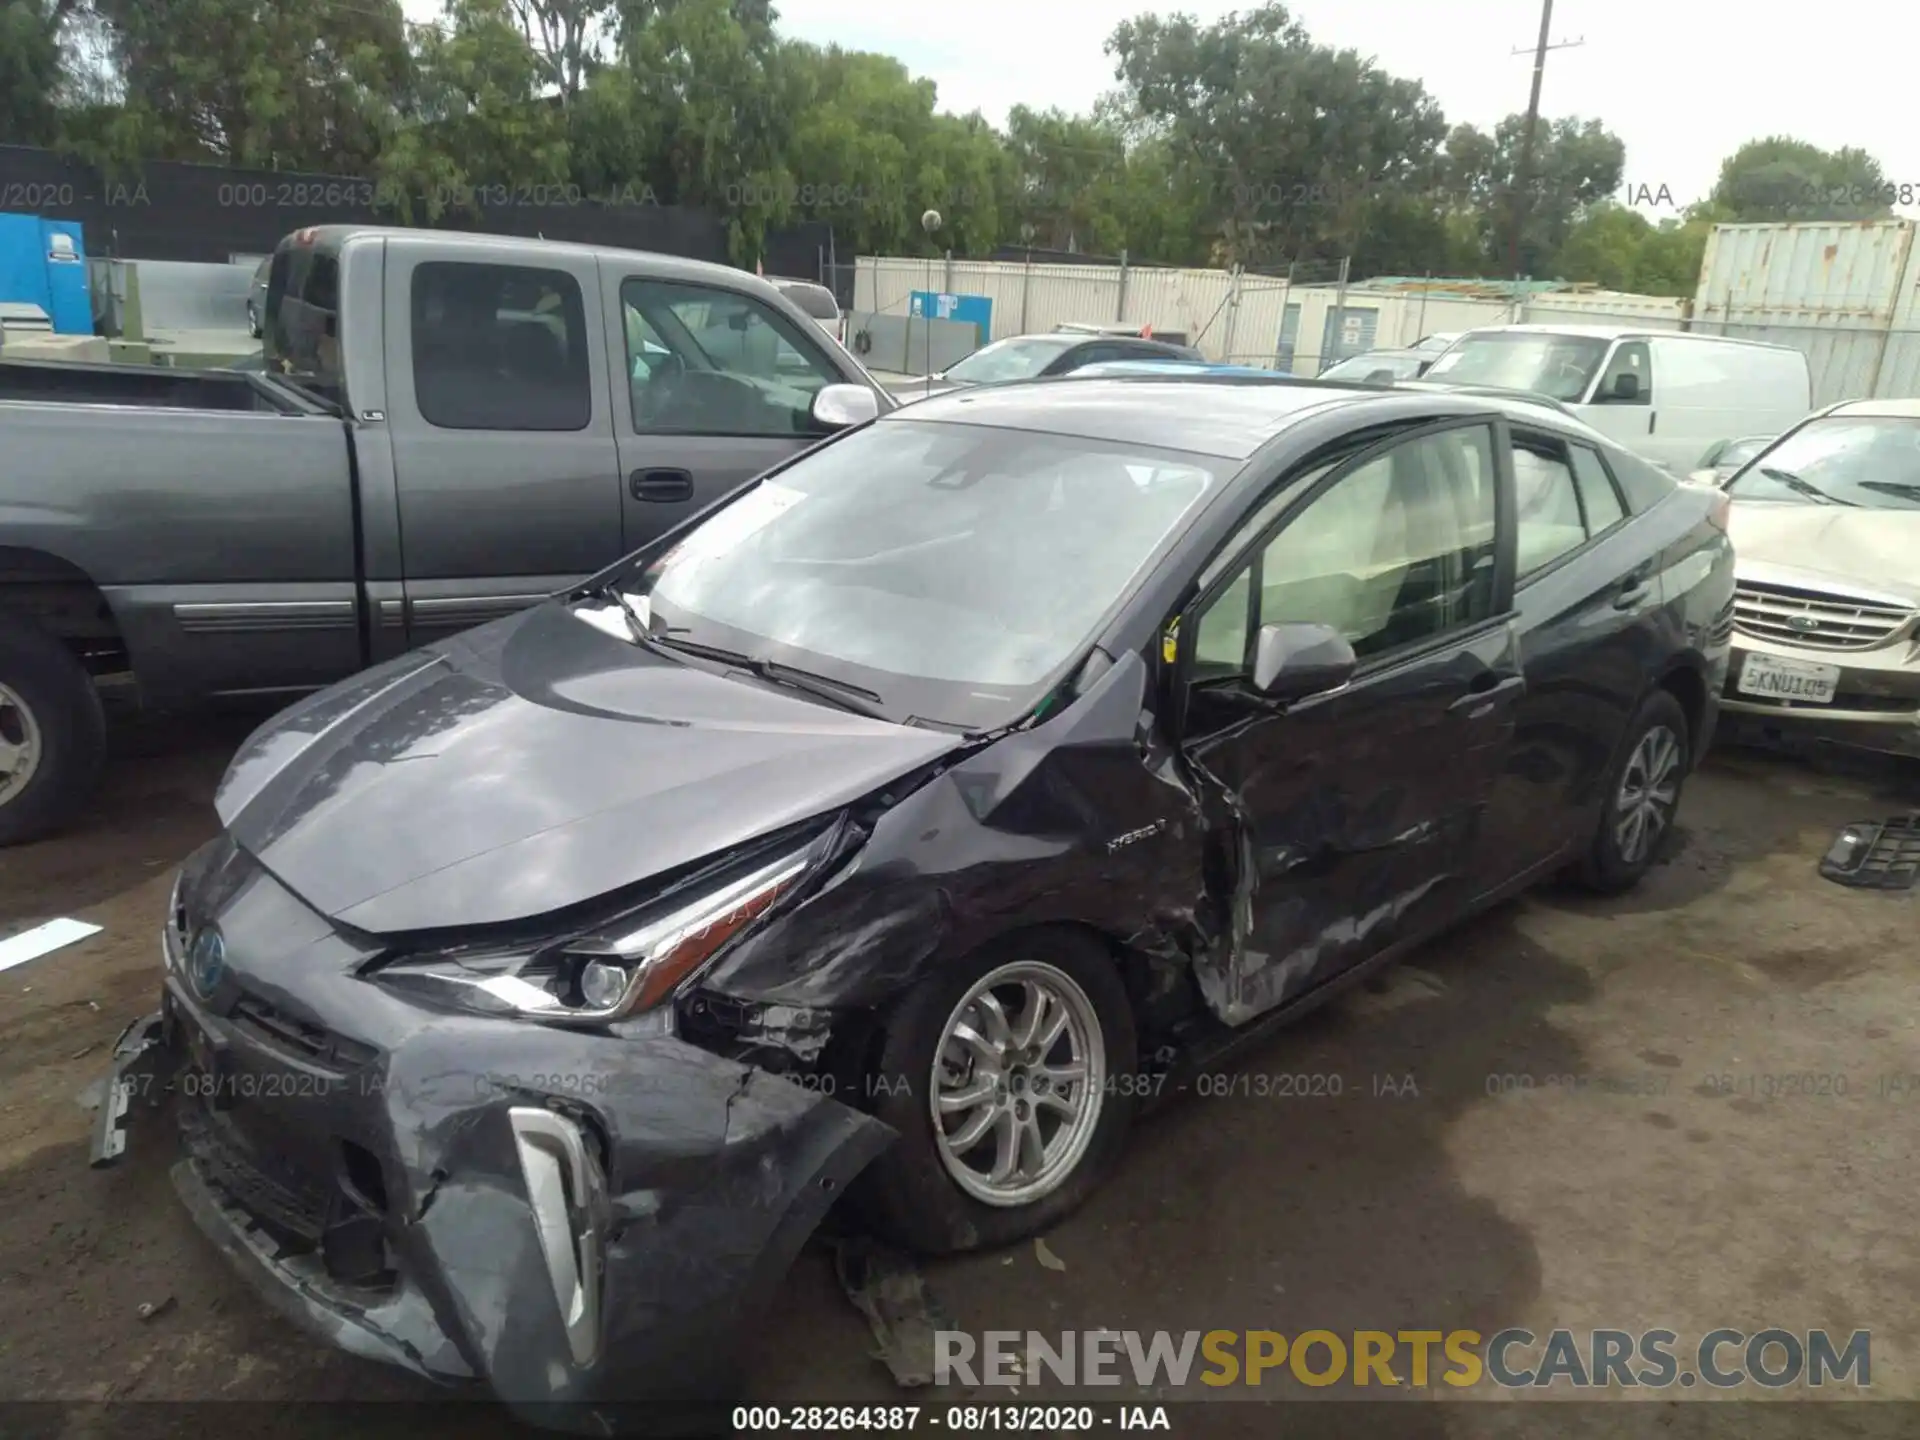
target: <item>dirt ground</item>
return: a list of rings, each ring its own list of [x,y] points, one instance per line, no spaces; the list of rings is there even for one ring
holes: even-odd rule
[[[1314,1016],[1239,1063],[1228,1095],[1186,1096],[1142,1125],[1111,1183],[1044,1243],[927,1267],[928,1284],[964,1329],[1246,1330],[1671,1328],[1687,1342],[1715,1328],[1872,1331],[1872,1396],[1920,1401],[1920,1258],[1911,1218],[1920,1183],[1920,896],[1856,892],[1819,879],[1814,866],[1840,824],[1920,804],[1920,774],[1909,768],[1850,775],[1745,752],[1723,752],[1692,781],[1671,855],[1636,894],[1603,903],[1548,889],[1505,907],[1430,947],[1385,982]],[[115,1172],[87,1169],[88,1116],[75,1098],[102,1072],[114,1035],[156,996],[158,927],[174,864],[215,829],[209,798],[228,755],[259,715],[120,726],[104,801],[80,830],[0,856],[0,935],[64,914],[103,925],[102,934],[0,976],[0,1401],[419,1399],[434,1393],[406,1376],[320,1348],[267,1312],[193,1229],[166,1181],[167,1146],[150,1138]],[[895,1387],[822,1253],[808,1252],[785,1283],[759,1344],[754,1400],[898,1403],[919,1398]],[[1338,1096],[1281,1096],[1280,1075],[1339,1077]],[[511,1430],[498,1410],[465,1408],[468,1434]],[[1829,1404],[1792,1434],[1828,1433],[1828,1417],[1883,1407]],[[246,1427],[271,1433],[290,1412],[276,1405]]]

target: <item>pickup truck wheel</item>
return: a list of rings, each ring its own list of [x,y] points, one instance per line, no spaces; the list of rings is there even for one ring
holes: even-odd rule
[[[11,845],[40,837],[68,822],[91,793],[104,751],[104,715],[92,679],[65,646],[41,630],[10,621],[0,628],[0,845]]]
[[[1121,1151],[1132,1115],[1137,1036],[1129,997],[1111,957],[1087,936],[1052,930],[1030,932],[981,951],[915,986],[883,1021],[878,1055],[868,1077],[875,1115],[895,1128],[901,1138],[864,1173],[856,1193],[868,1219],[882,1235],[921,1254],[940,1254],[1006,1244],[1052,1225],[1092,1194]]]
[[[1641,705],[1629,727],[1626,744],[1609,777],[1601,817],[1588,852],[1574,874],[1588,890],[1603,894],[1617,893],[1633,887],[1651,867],[1671,829],[1690,766],[1689,726],[1678,701],[1666,690],[1655,690]]]

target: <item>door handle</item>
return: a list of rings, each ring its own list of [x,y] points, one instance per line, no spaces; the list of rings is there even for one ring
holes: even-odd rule
[[[1649,411],[1649,422],[1648,435],[1654,434],[1657,423],[1657,411]]]
[[[676,503],[691,500],[694,492],[693,479],[688,471],[677,469],[653,469],[633,472],[629,478],[629,492],[636,501],[655,503]]]
[[[1510,696],[1515,696],[1525,688],[1525,679],[1523,674],[1487,670],[1478,673],[1469,684],[1468,691],[1449,705],[1449,712],[1471,711],[1476,715],[1484,713],[1498,702]]]
[[[1645,568],[1634,572],[1627,577],[1613,600],[1613,607],[1620,610],[1633,609],[1643,602],[1650,593],[1649,573]]]

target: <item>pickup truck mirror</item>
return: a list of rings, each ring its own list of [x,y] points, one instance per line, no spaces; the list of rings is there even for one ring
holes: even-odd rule
[[[824,429],[835,430],[852,427],[874,419],[879,412],[878,402],[872,392],[864,386],[855,384],[831,384],[824,387],[816,394],[811,407],[811,418]]]
[[[1291,701],[1334,690],[1349,682],[1358,662],[1350,644],[1337,630],[1323,624],[1293,623],[1263,625],[1257,635],[1253,682],[1255,690],[1272,700]]]

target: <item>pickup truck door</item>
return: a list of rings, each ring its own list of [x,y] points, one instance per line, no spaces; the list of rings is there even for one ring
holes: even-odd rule
[[[526,607],[617,559],[623,550],[619,469],[610,408],[598,267],[590,254],[541,249],[515,254],[487,244],[403,235],[387,241],[384,330],[389,414],[404,580],[407,641],[415,646]],[[398,619],[383,606],[383,629]]]
[[[610,349],[614,350],[611,395],[620,471],[623,545],[631,551],[825,434],[811,419],[811,400],[824,385],[864,381],[829,358],[823,336],[745,290],[651,274],[644,260],[612,256],[601,262]]]

